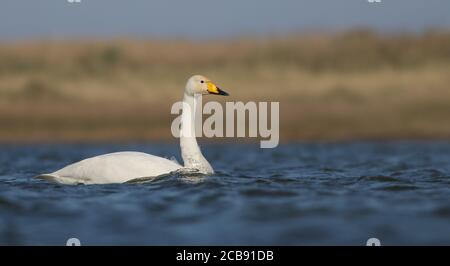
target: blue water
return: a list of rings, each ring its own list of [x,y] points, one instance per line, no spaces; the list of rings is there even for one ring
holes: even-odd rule
[[[450,142],[390,142],[386,143],[285,144],[275,149],[259,149],[257,145],[244,144],[216,144],[202,145],[205,155],[217,171],[215,175],[202,178],[196,177],[172,176],[145,183],[108,185],[70,186],[55,184],[33,178],[36,174],[54,171],[65,165],[90,156],[122,150],[136,150],[168,157],[179,154],[178,145],[143,144],[119,145],[0,145],[0,245],[64,245],[67,238],[78,237],[83,245],[156,245],[188,244],[277,245],[363,245],[369,237],[378,237],[384,245],[405,244],[409,245],[450,244]]]

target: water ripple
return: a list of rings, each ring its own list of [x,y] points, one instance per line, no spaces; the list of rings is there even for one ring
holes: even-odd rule
[[[361,245],[368,237],[376,235],[389,244],[449,244],[450,226],[450,143],[418,142],[394,142],[390,143],[310,143],[282,145],[275,149],[260,149],[255,145],[204,145],[205,155],[215,167],[216,173],[211,176],[203,176],[174,174],[151,180],[141,180],[135,183],[85,186],[64,186],[32,178],[37,174],[52,171],[70,163],[89,156],[121,150],[137,150],[167,157],[178,153],[178,145],[148,144],[118,145],[53,145],[3,146],[0,151],[0,244],[61,244],[70,236],[78,236],[85,244],[244,244],[278,244],[282,245],[313,244],[340,244]]]

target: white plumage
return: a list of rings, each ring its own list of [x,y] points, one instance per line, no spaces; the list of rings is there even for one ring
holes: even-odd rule
[[[214,173],[213,169],[201,152],[196,140],[194,131],[195,113],[193,112],[196,100],[194,94],[206,94],[229,95],[218,88],[208,79],[203,76],[195,75],[189,79],[186,85],[183,102],[183,107],[181,123],[181,129],[180,144],[182,155],[184,162],[184,167],[176,162],[171,160],[149,154],[138,152],[119,152],[101,155],[86,159],[72,164],[52,173],[39,175],[38,177],[47,180],[64,184],[96,184],[123,183],[135,179],[156,177],[176,171],[185,169],[194,170],[202,174],[210,174]]]
[[[175,162],[161,157],[139,152],[119,152],[101,155],[83,160],[67,166],[49,175],[42,175],[41,177],[51,181],[67,184],[95,184],[122,183],[134,179],[148,177],[154,177],[175,171],[183,167]]]

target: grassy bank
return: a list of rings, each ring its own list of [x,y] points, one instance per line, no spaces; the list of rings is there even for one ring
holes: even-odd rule
[[[402,34],[381,36],[367,31],[353,31],[339,34],[316,34],[258,39],[244,39],[196,42],[183,40],[36,41],[0,44],[0,141],[150,140],[171,139],[170,125],[173,118],[170,114],[171,103],[181,99],[186,78],[198,72],[207,75],[232,95],[225,100],[236,101],[280,101],[280,134],[282,140],[325,140],[415,138],[450,138],[450,33],[438,32],[415,35]]]

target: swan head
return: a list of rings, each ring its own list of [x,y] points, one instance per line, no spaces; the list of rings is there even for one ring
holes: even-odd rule
[[[186,92],[187,94],[192,96],[196,94],[200,94],[204,95],[208,94],[219,95],[227,96],[230,95],[226,92],[220,89],[209,79],[201,75],[195,75],[191,77],[190,77],[186,85]]]

